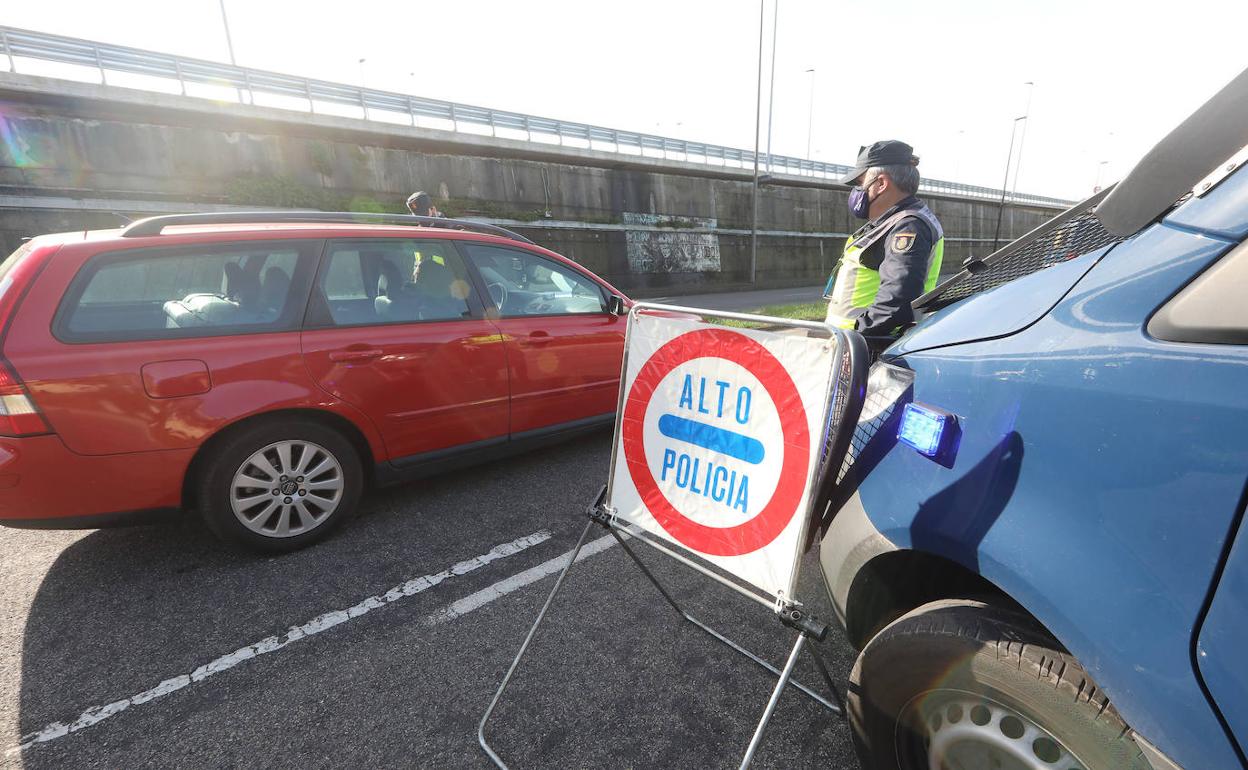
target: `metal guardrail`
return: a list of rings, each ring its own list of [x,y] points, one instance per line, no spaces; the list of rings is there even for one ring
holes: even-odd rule
[[[108,71],[175,80],[184,96],[189,83],[236,89],[240,102],[246,92],[254,105],[256,93],[293,98],[306,102],[308,111],[314,113],[318,103],[358,107],[369,120],[371,111],[404,114],[415,127],[419,118],[448,121],[456,132],[462,123],[488,129],[496,137],[500,129],[524,133],[528,141],[540,141],[533,137],[554,138],[560,146],[567,140],[583,141],[588,148],[649,157],[657,151],[661,158],[728,167],[752,168],[755,159],[752,151],[493,109],[243,67],[0,25],[0,54],[7,57],[10,72],[16,72],[16,58],[30,58],[98,69],[102,83],[108,84]],[[787,174],[824,179],[837,179],[849,171],[849,166],[779,155],[759,155],[760,168],[770,174]],[[921,190],[987,200],[1001,200],[1002,190],[924,178]],[[1006,201],[1066,208],[1072,202],[1056,198],[1025,194],[1007,194]]]

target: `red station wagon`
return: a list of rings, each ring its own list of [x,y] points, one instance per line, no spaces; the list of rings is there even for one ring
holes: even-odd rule
[[[614,418],[628,300],[592,272],[513,233],[487,225],[392,215],[262,213],[159,216],[116,230],[43,236],[29,241],[0,264],[0,523],[17,527],[60,528],[95,527],[196,507],[215,534],[254,548],[293,551],[325,536],[352,513],[363,489],[506,453],[609,423]]]

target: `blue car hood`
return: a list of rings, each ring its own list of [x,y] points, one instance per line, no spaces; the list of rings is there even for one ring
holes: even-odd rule
[[[1112,246],[1107,246],[972,296],[930,314],[904,335],[883,354],[887,360],[922,350],[973,341],[1007,336],[1021,331],[1047,314]]]

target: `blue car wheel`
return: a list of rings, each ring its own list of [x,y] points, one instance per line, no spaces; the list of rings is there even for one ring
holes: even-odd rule
[[[855,741],[865,769],[993,768],[997,770],[1118,770],[1150,770],[1116,710],[1078,663],[1026,617],[971,600],[943,600],[924,605],[888,625],[865,646],[852,671],[848,702]]]

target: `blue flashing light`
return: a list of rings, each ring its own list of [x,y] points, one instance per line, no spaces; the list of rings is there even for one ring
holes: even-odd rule
[[[928,457],[936,457],[941,451],[944,438],[952,432],[950,428],[956,419],[954,415],[917,403],[908,403],[905,407],[897,437],[899,441],[913,448],[921,454]]]

